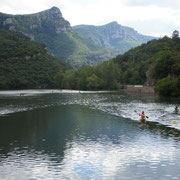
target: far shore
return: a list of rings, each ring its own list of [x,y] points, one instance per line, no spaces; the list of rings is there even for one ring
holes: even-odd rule
[[[115,92],[115,91],[102,90],[90,91],[77,90],[67,89],[27,89],[23,90],[2,90],[0,91],[0,95],[7,95],[20,96],[24,96],[39,94],[43,94],[60,93],[67,93],[71,94],[70,93],[74,94],[93,93],[100,93]]]
[[[154,87],[155,86],[151,86],[137,85],[126,85],[125,87],[124,85],[124,90],[128,92],[133,92],[142,93],[155,94]]]

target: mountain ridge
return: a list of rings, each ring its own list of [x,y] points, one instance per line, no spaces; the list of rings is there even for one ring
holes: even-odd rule
[[[111,30],[112,26],[116,29],[117,23],[110,23],[106,26],[106,30],[102,30],[102,32],[97,32],[100,33],[107,32],[108,38],[103,35],[100,39],[95,35],[93,35],[94,39],[90,39],[86,37],[80,33],[75,31],[71,26],[69,22],[63,18],[62,14],[59,8],[55,7],[37,13],[31,14],[19,15],[15,15],[0,13],[0,28],[8,30],[16,31],[20,32],[34,40],[39,42],[45,44],[48,49],[48,51],[59,59],[70,63],[73,67],[77,68],[84,64],[94,65],[98,62],[102,62],[111,59],[117,55],[121,54],[134,47],[141,44],[140,42],[134,41],[127,39],[121,42],[117,40],[117,36],[120,37],[120,35],[113,30]],[[117,48],[116,46],[121,46],[121,48]],[[111,32],[115,32],[112,35]]]
[[[63,18],[61,11],[57,7],[53,7],[53,8],[37,13],[32,14],[28,15],[12,15],[0,13],[0,27],[7,30],[18,31],[28,36],[33,40],[37,41],[46,45],[50,53],[56,56],[58,59],[63,60],[69,63],[74,67],[78,67],[84,64],[95,64],[100,61],[107,60],[114,57],[114,51],[101,47],[89,40],[83,37],[74,31],[72,29],[70,23]]]
[[[99,26],[89,25],[83,25],[83,24],[71,27],[74,29],[72,30],[74,30],[82,35],[87,38],[91,40],[97,44],[104,47],[114,48],[122,51],[122,53],[123,53],[130,49],[147,42],[153,39],[157,39],[155,37],[142,35],[132,28],[131,27],[123,26],[119,24],[115,21],[114,21],[107,24]],[[124,48],[121,47],[124,46]]]

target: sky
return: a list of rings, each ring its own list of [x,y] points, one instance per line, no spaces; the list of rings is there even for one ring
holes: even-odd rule
[[[172,32],[176,30],[180,31],[180,0],[0,0],[0,12],[4,13],[13,14],[30,14],[39,12],[44,10],[49,9],[54,6],[58,7],[61,11],[65,19],[70,22],[71,26],[82,24],[95,25],[103,25],[115,21],[124,26],[128,26],[133,28],[140,33],[146,35],[150,35],[158,37],[163,37],[164,35],[171,36]]]

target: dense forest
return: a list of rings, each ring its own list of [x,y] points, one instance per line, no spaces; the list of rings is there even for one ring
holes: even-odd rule
[[[135,48],[130,50],[124,54],[118,56],[110,61],[93,66],[84,65],[77,70],[72,69],[64,72],[59,72],[55,77],[56,84],[58,88],[67,88],[87,90],[114,89],[123,88],[123,85],[128,84],[143,84],[151,85],[155,86],[155,90],[157,94],[165,96],[180,96],[180,39],[178,31],[173,31],[172,38],[166,37],[166,36],[157,40],[152,40],[147,43]]]
[[[0,29],[0,89],[11,89],[44,88],[74,89],[83,90],[113,90],[123,88],[124,85],[131,84],[138,84],[154,86],[157,94],[165,96],[180,96],[180,39],[178,31],[174,31],[171,38],[167,37],[166,36],[157,40],[153,40],[138,47],[132,49],[122,55],[119,55],[115,58],[109,61],[92,66],[88,65],[84,65],[77,69],[73,69],[66,63],[57,59],[49,53],[44,45],[34,41],[32,41],[27,37],[21,33],[10,31]]]
[[[10,31],[0,29],[0,89],[15,89],[38,88],[54,88],[55,86],[54,76],[60,71],[64,71],[71,68],[66,62],[60,61],[48,53],[46,47],[42,44],[32,41],[26,36],[21,33]]]

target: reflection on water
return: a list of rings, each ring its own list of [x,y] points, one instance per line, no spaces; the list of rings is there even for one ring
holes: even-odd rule
[[[0,107],[2,112],[6,109],[12,113],[1,113],[0,120],[0,179],[4,180],[15,179],[44,179],[119,179],[138,180],[155,179],[161,180],[180,179],[179,171],[180,167],[180,138],[178,128],[170,127],[170,123],[165,126],[166,121],[170,121],[170,112],[172,104],[156,102],[154,99],[143,100],[139,98],[136,99],[122,94],[76,94],[56,94],[36,95],[23,97],[15,96],[5,96],[1,97]],[[146,111],[151,118],[145,127],[141,127],[140,123],[134,120],[139,119],[133,109],[141,110],[141,108],[146,109]],[[158,112],[162,115],[169,112],[169,115],[161,116],[164,118],[156,122],[153,113]],[[172,114],[173,118],[176,115]]]

